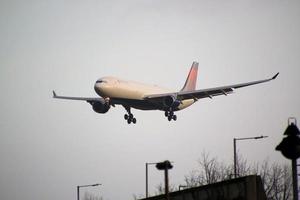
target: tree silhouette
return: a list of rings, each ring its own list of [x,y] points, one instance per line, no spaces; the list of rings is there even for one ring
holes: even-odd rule
[[[86,200],[103,200],[103,197],[102,196],[98,196],[88,192],[85,192],[84,195],[83,199]]]
[[[291,167],[287,165],[282,165],[275,163],[270,164],[268,160],[263,161],[262,164],[258,164],[252,165],[248,164],[247,160],[243,159],[241,155],[238,155],[237,168],[238,176],[256,175],[260,175],[263,183],[267,198],[267,199],[272,200],[287,200],[292,199],[292,184]],[[198,161],[199,166],[197,170],[192,170],[189,174],[185,176],[185,184],[189,187],[193,187],[205,185],[214,183],[230,179],[233,177],[233,165],[229,163],[229,165],[219,161],[216,157],[210,157],[209,153],[203,152],[200,159]]]

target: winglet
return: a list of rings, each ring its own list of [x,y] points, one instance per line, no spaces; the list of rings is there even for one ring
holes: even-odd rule
[[[57,96],[54,90],[53,91],[53,98],[56,98]]]
[[[272,80],[276,79],[279,74],[279,71],[277,74],[272,77]]]

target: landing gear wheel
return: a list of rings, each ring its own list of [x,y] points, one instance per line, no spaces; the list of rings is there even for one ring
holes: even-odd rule
[[[169,116],[169,112],[167,111],[165,111],[165,117],[168,117]]]
[[[136,118],[133,118],[132,120],[133,124],[136,124]]]
[[[168,116],[168,120],[171,121],[172,120],[172,116]]]
[[[177,120],[177,116],[175,115],[173,115],[172,118],[175,122]]]
[[[128,118],[127,121],[128,125],[129,124],[132,122],[131,118]]]
[[[124,116],[125,121],[126,120],[130,117],[126,114]]]

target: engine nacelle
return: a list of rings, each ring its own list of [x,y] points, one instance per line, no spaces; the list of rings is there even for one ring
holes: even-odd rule
[[[180,104],[181,102],[180,101],[175,98],[177,97],[172,96],[168,96],[164,98],[163,103],[165,107],[170,108],[177,108]]]
[[[93,101],[95,102],[91,102],[92,107],[94,111],[98,113],[103,113],[101,114],[108,112],[108,111],[110,108],[110,107],[109,103],[108,103],[104,101],[103,102],[101,101]]]

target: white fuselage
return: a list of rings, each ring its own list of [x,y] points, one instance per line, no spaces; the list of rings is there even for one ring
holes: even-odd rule
[[[171,93],[175,92],[155,85],[149,85],[132,81],[123,80],[113,77],[103,77],[95,82],[94,88],[97,94],[106,99],[112,99],[131,102],[129,106],[139,109],[146,110],[151,110],[148,105],[143,106],[144,98],[145,96],[166,93]],[[188,99],[182,101],[178,109],[179,110],[183,109],[193,104],[196,101],[193,99]]]

